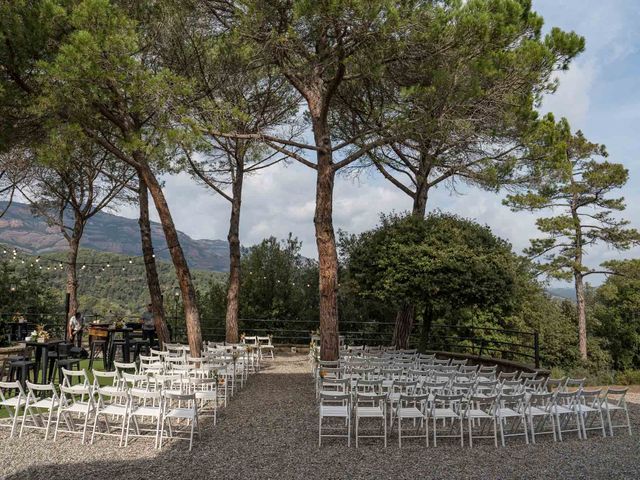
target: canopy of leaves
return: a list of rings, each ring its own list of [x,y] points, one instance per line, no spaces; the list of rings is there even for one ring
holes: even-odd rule
[[[408,216],[383,216],[379,228],[354,237],[342,239],[343,254],[346,258],[348,276],[357,292],[361,295],[385,301],[398,306],[407,301],[418,303],[429,302],[451,302],[458,306],[484,305],[501,303],[506,306],[515,286],[515,277],[522,262],[512,253],[510,244],[493,235],[489,228],[455,216],[434,213],[425,219]]]

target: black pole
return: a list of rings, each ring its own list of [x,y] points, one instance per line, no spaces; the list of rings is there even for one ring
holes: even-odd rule
[[[69,320],[70,298],[70,293],[66,291],[65,300],[65,319],[64,321],[65,329],[64,333],[65,337],[65,342],[69,341],[68,340],[68,324]]]
[[[540,362],[539,341],[539,334],[536,330],[536,332],[534,332],[534,352],[535,364],[535,368],[538,369],[540,368]]]

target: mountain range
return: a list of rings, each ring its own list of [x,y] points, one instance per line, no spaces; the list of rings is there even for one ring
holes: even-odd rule
[[[58,227],[49,225],[46,220],[33,214],[29,205],[13,202],[5,214],[0,220],[0,242],[32,254],[67,251],[67,244]],[[128,256],[138,256],[142,255],[138,221],[105,212],[99,212],[88,221],[81,243],[81,248],[113,253]],[[190,266],[195,269],[226,272],[229,268],[229,248],[226,240],[194,239],[182,232],[178,232],[180,242]],[[159,260],[171,261],[160,222],[151,222],[152,237],[156,256]],[[6,202],[0,202],[0,212],[6,207]]]

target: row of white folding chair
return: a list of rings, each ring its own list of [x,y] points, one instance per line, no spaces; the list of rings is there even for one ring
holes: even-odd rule
[[[617,397],[613,404],[607,401],[607,394],[603,397],[600,390],[548,393],[520,394],[466,395],[449,393],[423,394],[401,394],[395,407],[395,417],[398,423],[398,441],[401,446],[403,436],[402,419],[411,419],[415,427],[418,420],[416,434],[422,430],[424,434],[408,436],[424,438],[429,446],[428,424],[431,419],[434,445],[439,437],[452,436],[459,439],[464,446],[464,423],[466,420],[470,447],[474,438],[493,438],[497,447],[499,431],[501,444],[505,446],[505,437],[524,436],[526,444],[530,440],[535,443],[535,434],[553,434],[554,440],[563,441],[562,433],[577,432],[579,439],[586,439],[588,430],[600,430],[604,437],[606,427],[605,416],[613,410],[626,414],[626,423],[615,425],[608,420],[611,435],[613,427],[627,427],[631,433],[624,396],[627,390],[611,389],[609,394]],[[354,396],[343,393],[322,392],[320,403],[319,443],[321,443],[323,417],[334,416],[342,417],[353,414],[356,418],[356,446],[359,435],[358,428],[359,415],[357,411],[360,404],[371,405],[363,410],[365,417],[381,418],[385,433],[387,429],[386,418],[382,417],[386,403],[383,395],[358,393]],[[443,426],[453,432],[454,422],[458,427],[454,435],[439,433],[437,420],[443,420]],[[488,423],[493,425],[493,435],[484,434]],[[545,421],[550,421],[552,430],[544,430]],[[345,408],[333,408],[336,401]],[[510,421],[512,428],[506,428]],[[453,422],[447,427],[446,421]],[[350,437],[350,419],[348,433]]]

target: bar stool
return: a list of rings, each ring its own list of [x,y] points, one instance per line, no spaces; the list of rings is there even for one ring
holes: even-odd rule
[[[130,341],[130,348],[134,353],[133,362],[136,362],[138,358],[143,351],[145,355],[149,355],[151,346],[149,339],[134,339]]]
[[[107,365],[107,342],[106,338],[97,338],[92,340],[91,344],[91,348],[89,366],[90,371],[93,367],[93,362],[97,355],[99,350],[101,352],[103,360],[104,367],[106,371]]]
[[[57,352],[57,356],[55,364],[51,364],[49,375],[50,382],[54,382],[56,370],[58,374],[58,382],[61,383],[63,378],[62,369],[72,370],[73,369],[80,370],[80,359],[78,358],[69,357],[73,345],[69,343],[62,343],[58,345]]]
[[[109,356],[110,362],[108,363],[112,364],[116,357],[117,352],[120,347],[122,357],[122,361],[126,361],[127,356],[128,352],[126,354],[125,351],[128,342],[124,339],[113,339],[111,342]]]
[[[10,362],[9,375],[9,380],[12,381],[18,380],[26,389],[26,381],[29,380],[29,373],[32,372],[32,377],[35,383],[37,383],[37,376],[36,363],[28,358],[24,358],[20,360],[15,360]]]

